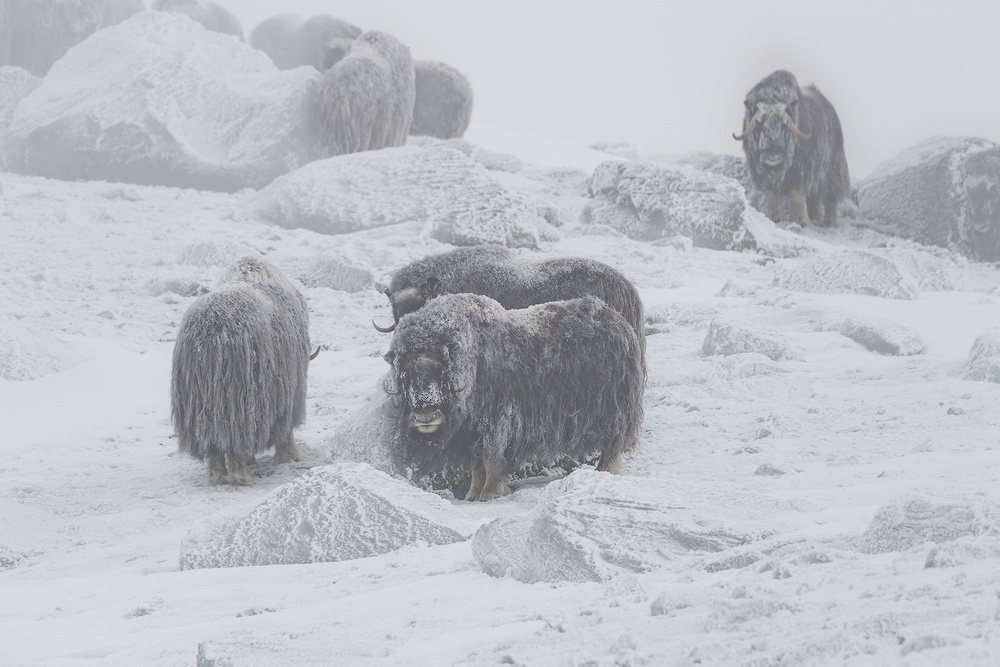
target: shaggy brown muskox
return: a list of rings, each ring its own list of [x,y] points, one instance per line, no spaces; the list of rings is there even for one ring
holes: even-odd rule
[[[347,55],[325,73],[319,85],[319,121],[317,149],[320,158],[403,145],[412,124],[415,94],[414,71],[409,48],[390,35],[376,31],[364,33],[354,41]]]
[[[259,258],[247,257],[236,262],[225,274],[216,290],[195,300],[182,319],[173,354],[171,394],[171,411],[180,450],[207,461],[206,481],[211,484],[251,484],[253,477],[248,467],[257,454],[275,447],[275,463],[301,460],[292,430],[304,421],[309,350],[308,311],[304,298],[277,268]]]
[[[826,226],[836,226],[838,222],[838,202],[850,195],[850,181],[843,143],[843,135],[839,119],[834,108],[815,86],[800,88],[794,76],[787,71],[779,70],[761,80],[745,97],[744,133],[733,137],[742,142],[753,184],[766,194],[769,218],[776,221],[782,219],[784,200],[788,200],[791,220],[803,224],[811,220],[822,220]]]
[[[507,494],[506,476],[526,462],[550,463],[563,456],[579,459],[600,453],[597,470],[619,472],[623,453],[634,447],[639,434],[645,376],[639,342],[633,327],[615,310],[594,296],[537,305],[521,310],[505,310],[498,302],[476,294],[443,295],[401,319],[385,360],[392,365],[393,392],[399,395],[398,435],[404,460],[420,472],[468,464],[472,482],[466,500],[484,500]]]
[[[237,36],[242,40],[244,36],[242,25],[234,15],[222,6],[208,0],[154,0],[151,9],[159,11],[169,11],[184,14],[200,24],[207,30]]]
[[[329,15],[317,15],[308,19],[292,14],[282,14],[268,18],[251,31],[249,38],[250,45],[268,54],[279,69],[285,70],[308,65],[325,72],[347,54],[353,42],[362,32],[360,28]]]
[[[461,138],[468,127],[471,119],[473,99],[473,91],[468,79],[456,69],[444,63],[414,60],[416,93],[413,119],[410,134],[436,137],[442,139]]]

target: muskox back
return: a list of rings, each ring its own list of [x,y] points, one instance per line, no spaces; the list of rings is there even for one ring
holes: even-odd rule
[[[353,42],[361,33],[360,28],[329,15],[319,15],[306,19],[294,14],[282,14],[265,19],[249,34],[250,45],[268,54],[279,69],[286,70],[302,66],[312,66],[321,71],[326,71],[347,54]]]
[[[377,31],[365,32],[353,42],[348,54],[327,71],[319,84],[318,105],[319,116],[317,149],[321,158],[403,145],[412,125],[415,94],[415,75],[409,48],[390,35]]]
[[[742,140],[752,181],[767,196],[768,214],[774,220],[782,219],[784,199],[788,200],[792,220],[804,224],[810,219],[823,221],[828,226],[837,225],[837,203],[850,195],[850,182],[840,121],[833,106],[814,85],[800,88],[794,76],[787,71],[779,70],[760,81],[745,97],[744,133],[738,139]]]
[[[216,290],[196,300],[182,318],[173,354],[171,394],[171,410],[180,451],[208,460],[207,479],[212,482],[247,484],[252,480],[247,467],[256,454],[276,447],[276,460],[298,460],[292,430],[304,421],[309,354],[308,313],[305,300],[295,287],[273,266],[257,258],[243,258],[226,271]]]
[[[455,68],[441,62],[423,61],[415,61],[415,88],[416,92],[413,121],[410,132],[413,135],[431,136],[442,139],[461,138],[467,129],[471,120],[473,97],[472,88],[467,78]]]
[[[242,40],[244,36],[242,25],[234,15],[222,6],[208,0],[154,0],[150,8],[159,11],[167,11],[184,14],[188,16],[200,24],[207,30],[235,36]]]
[[[416,261],[398,270],[393,276],[387,293],[392,304],[394,321],[398,322],[402,316],[419,308],[439,294],[466,292],[490,297],[508,309],[518,309],[541,303],[578,298],[590,295],[598,297],[622,315],[633,326],[644,356],[645,338],[643,304],[635,288],[627,278],[614,268],[599,261],[582,258],[561,258],[541,260],[524,260],[503,246],[477,246],[458,249]]]

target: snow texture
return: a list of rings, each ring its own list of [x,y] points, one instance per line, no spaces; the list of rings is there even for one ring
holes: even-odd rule
[[[966,380],[984,381],[996,383],[1000,383],[1000,329],[993,329],[977,337],[969,353],[968,359],[965,365],[963,376]]]
[[[496,577],[510,576],[525,583],[606,581],[625,572],[643,573],[655,570],[676,557],[694,552],[716,552],[749,542],[754,537],[745,531],[726,526],[722,522],[692,516],[690,508],[675,506],[662,480],[627,478],[589,470],[578,470],[566,478],[549,484],[535,508],[523,517],[498,519],[480,528],[472,539],[473,554],[485,572]]]
[[[995,507],[987,503],[963,502],[949,502],[921,494],[903,496],[879,508],[867,529],[858,542],[857,549],[863,553],[872,554],[905,551],[928,542],[940,543],[951,542],[967,536],[1000,535],[1000,527]]]
[[[778,337],[764,333],[758,332],[736,323],[716,318],[710,324],[709,329],[702,346],[703,353],[707,355],[721,355],[728,356],[737,354],[752,353],[761,354],[773,361],[777,361],[785,356],[787,344]]]
[[[351,414],[335,431],[331,443],[332,456],[337,460],[365,463],[381,471],[398,476],[405,474],[398,459],[399,445],[397,426],[398,418],[398,408],[394,403],[393,399],[383,388],[391,386],[392,378],[391,373],[386,372],[379,382],[370,399],[360,408]]]
[[[918,290],[914,280],[901,270],[893,260],[874,251],[857,249],[848,249],[822,254],[808,259],[796,266],[777,272],[774,279],[774,286],[793,291],[834,294],[854,294],[874,296],[882,298],[911,300],[917,298]]]
[[[35,76],[26,70],[19,67],[9,66],[2,66],[0,70],[0,138],[5,137],[16,107],[23,98],[40,85],[41,79]],[[6,167],[7,163],[3,146],[0,142],[0,168]]]
[[[866,317],[862,318],[847,318],[840,327],[840,333],[853,340],[870,350],[884,355],[907,356],[925,353],[926,348],[918,332],[910,327],[878,317]]]
[[[436,495],[420,491],[364,464],[339,464],[314,468],[292,482],[277,489],[266,497],[247,515],[236,520],[227,520],[210,527],[205,535],[190,536],[181,547],[180,569],[188,569],[330,562],[370,557],[396,550],[409,545],[442,545],[468,540],[469,530],[451,513],[449,503]]]
[[[54,337],[40,333],[18,322],[15,318],[4,315],[0,319],[0,380],[25,381],[32,380],[67,369],[79,360],[68,344]]]
[[[54,65],[41,84],[21,101],[13,116],[4,150],[14,170],[62,179],[99,179],[133,183],[231,191],[260,186],[312,159],[312,86],[320,75],[309,67],[280,73],[267,56],[234,37],[207,31],[187,16],[171,12],[146,11],[108,29],[103,29],[72,49]]]
[[[859,215],[880,231],[927,244],[951,248],[973,259],[989,261],[1000,261],[1000,145],[984,139],[937,137],[918,144],[877,166],[873,173],[858,184]]]
[[[542,240],[557,240],[560,233],[538,215],[536,202],[532,197],[505,188],[482,166],[458,151],[439,143],[422,146],[407,146],[340,156],[315,162],[277,180],[252,199],[245,214],[287,228],[303,228],[326,234],[345,234],[361,230],[410,222],[424,223],[430,236],[444,243],[466,246],[492,243],[513,247],[537,248]]]
[[[374,283],[372,273],[363,267],[355,266],[340,257],[318,257],[305,273],[300,276],[302,283],[308,287],[322,287],[349,292],[358,292],[372,288]]]
[[[642,241],[654,241],[679,235],[691,238],[696,246],[725,250],[753,250],[758,246],[749,221],[750,211],[742,186],[733,179],[681,166],[639,162],[608,161],[601,164],[595,170],[590,183],[590,192],[593,198],[584,211],[583,222],[610,226],[624,233],[630,238]]]

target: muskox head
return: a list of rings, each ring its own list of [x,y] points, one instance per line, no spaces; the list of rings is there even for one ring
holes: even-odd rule
[[[393,312],[394,323],[388,327],[381,327],[373,322],[376,329],[383,333],[393,332],[403,316],[419,309],[431,299],[441,294],[441,287],[439,281],[433,277],[429,277],[418,287],[406,287],[393,292],[390,287],[383,290],[390,301]]]
[[[468,388],[467,384],[457,385],[457,376],[461,374],[456,370],[452,351],[446,344],[434,349],[408,350],[404,351],[390,350],[383,358],[392,365],[393,388],[383,387],[388,393],[399,396],[401,402],[400,429],[403,438],[409,442],[437,447],[445,447],[464,423],[466,414],[464,394]]]
[[[736,140],[742,141],[750,170],[764,190],[779,191],[786,172],[791,165],[795,154],[797,140],[808,138],[799,128],[799,106],[801,92],[794,76],[787,71],[779,70],[760,81],[746,96],[745,107],[744,132],[740,135],[733,135]]]

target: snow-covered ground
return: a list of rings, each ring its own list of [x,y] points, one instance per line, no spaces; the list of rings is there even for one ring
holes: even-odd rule
[[[299,665],[303,664],[728,665],[995,665],[1000,659],[1000,508],[1000,384],[963,379],[975,339],[1000,325],[1000,269],[844,223],[840,230],[771,230],[773,252],[726,252],[693,247],[680,238],[663,244],[632,241],[610,229],[578,224],[587,176],[606,155],[553,143],[522,157],[529,167],[495,174],[509,191],[543,198],[569,214],[557,241],[542,241],[532,257],[587,256],[615,265],[638,286],[647,311],[649,372],[641,446],[626,460],[622,479],[582,470],[561,481],[533,480],[501,500],[474,504],[427,494],[425,501],[340,461],[333,434],[376,396],[390,339],[370,325],[391,320],[387,299],[372,286],[349,293],[324,286],[315,277],[330,256],[386,283],[393,270],[417,258],[447,249],[420,220],[334,236],[268,225],[251,214],[257,192],[226,193],[0,175],[0,665]],[[310,305],[312,341],[326,348],[310,367],[308,419],[296,435],[305,460],[281,466],[262,456],[252,488],[205,486],[202,463],[178,454],[169,419],[170,354],[181,315],[233,259],[258,252],[298,282]],[[181,569],[182,547],[228,517],[244,517],[314,468],[333,464],[399,504],[437,517],[453,539],[413,539],[397,550],[337,562]],[[490,150],[518,153],[524,139],[481,127],[476,138]]]

